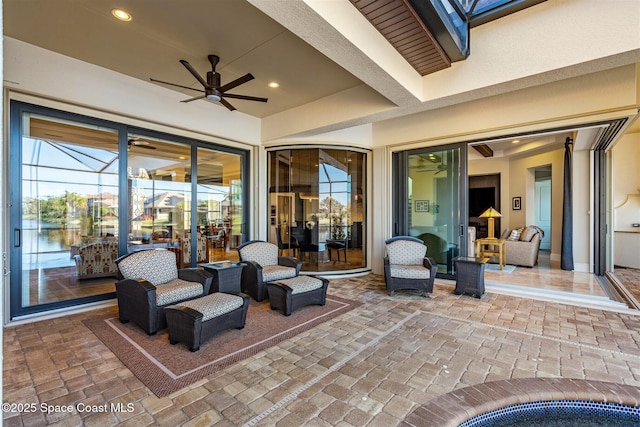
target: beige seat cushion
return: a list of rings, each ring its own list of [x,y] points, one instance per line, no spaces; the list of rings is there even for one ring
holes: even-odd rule
[[[305,276],[299,276],[291,279],[279,280],[278,283],[283,284],[291,288],[292,290],[291,295],[303,293],[322,288],[323,284],[322,280],[313,277]]]
[[[205,322],[221,315],[226,314],[244,305],[244,299],[239,296],[217,292],[197,299],[182,302],[184,303],[177,304],[182,307],[188,307],[202,314],[203,314],[202,321]]]
[[[296,268],[283,266],[279,265],[267,265],[269,266],[264,266],[262,271],[263,275],[263,283],[271,282],[296,277],[297,272]]]
[[[197,282],[192,282],[179,279],[175,279],[167,283],[156,286],[156,306],[162,306],[174,303],[186,299],[195,298],[202,295],[204,290],[203,285]]]
[[[430,270],[421,265],[406,265],[390,264],[390,271],[391,277],[395,278],[406,279],[430,279]]]

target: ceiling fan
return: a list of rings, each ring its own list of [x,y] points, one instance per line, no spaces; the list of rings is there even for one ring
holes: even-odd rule
[[[136,147],[154,150],[157,148],[155,147],[150,145],[149,141],[142,140],[136,137],[128,139],[127,146],[128,144],[128,150],[132,147]]]
[[[182,102],[190,102],[195,100],[204,99],[215,102],[219,102],[231,111],[237,109],[224,98],[229,98],[262,102],[268,102],[267,98],[233,94],[226,92],[255,78],[252,74],[248,73],[243,76],[224,85],[221,85],[221,76],[215,69],[219,61],[219,57],[215,55],[207,55],[212,66],[212,70],[207,72],[206,80],[185,60],[180,60],[180,62],[200,83],[204,89],[195,89],[191,87],[181,85],[158,80],[150,78],[151,81],[200,92],[204,93],[204,95],[181,101]]]
[[[435,175],[439,174],[439,173],[447,170],[447,169],[446,165],[441,164],[435,165],[433,165],[435,166],[430,168],[428,167],[420,167],[415,171],[418,172],[435,172],[434,176]]]

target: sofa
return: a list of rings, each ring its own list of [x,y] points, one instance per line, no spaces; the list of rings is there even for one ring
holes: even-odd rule
[[[506,264],[519,266],[532,267],[537,264],[539,250],[541,241],[544,236],[543,232],[538,226],[528,226],[526,227],[512,229],[506,228],[501,235],[500,239],[505,239]],[[469,226],[469,256],[475,256],[475,229]],[[496,257],[492,257],[489,262],[497,263],[498,261]]]
[[[102,241],[87,244],[80,246],[76,249],[77,253],[73,256],[77,269],[77,273],[78,279],[84,279],[102,277],[117,276],[118,270],[115,261],[118,257],[118,241]]]

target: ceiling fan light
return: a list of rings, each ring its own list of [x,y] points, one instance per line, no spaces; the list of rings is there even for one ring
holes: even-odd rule
[[[206,95],[206,99],[213,102],[219,102],[221,99],[220,93],[216,90],[214,92]]]

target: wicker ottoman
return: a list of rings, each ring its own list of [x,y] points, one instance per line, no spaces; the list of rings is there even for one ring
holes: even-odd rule
[[[284,315],[288,316],[298,308],[308,305],[316,304],[324,306],[326,301],[326,294],[329,282],[327,279],[310,276],[298,276],[293,278],[267,283],[267,287],[271,309],[274,310],[278,309],[282,310]]]
[[[221,293],[214,293],[203,297],[166,307],[165,311],[169,336],[169,340],[172,345],[183,341],[193,353],[198,350],[203,342],[220,332],[232,328],[241,329],[245,327],[246,316],[250,300],[249,296],[244,294],[236,295]]]

